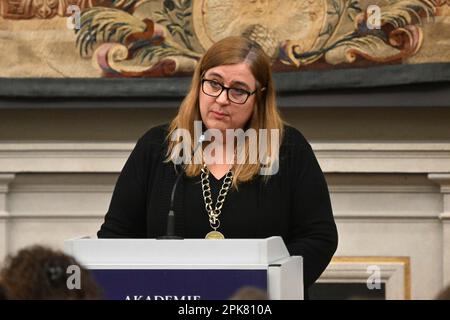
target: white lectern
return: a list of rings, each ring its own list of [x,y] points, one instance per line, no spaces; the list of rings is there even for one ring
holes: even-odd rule
[[[272,237],[265,239],[232,239],[214,240],[196,239],[174,240],[139,239],[92,239],[84,237],[65,241],[65,251],[76,258],[79,262],[89,269],[105,291],[106,299],[155,299],[190,300],[197,299],[212,300],[227,299],[242,286],[255,286],[268,291],[269,299],[303,299],[303,273],[302,256],[290,256],[281,237]]]

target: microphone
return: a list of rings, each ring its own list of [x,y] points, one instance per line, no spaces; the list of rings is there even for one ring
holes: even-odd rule
[[[183,238],[175,235],[175,222],[174,199],[177,186],[181,178],[185,172],[184,166],[181,166],[182,170],[177,177],[173,186],[171,194],[169,211],[167,219],[167,224],[166,235],[158,237],[157,239],[166,240],[182,240]],[[197,150],[202,144],[205,139],[205,135],[201,134],[198,140],[193,152],[193,157]]]

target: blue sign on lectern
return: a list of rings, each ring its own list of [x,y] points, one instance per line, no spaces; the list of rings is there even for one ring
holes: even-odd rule
[[[229,269],[225,270],[217,269],[105,269],[93,269],[91,271],[95,279],[103,289],[105,298],[115,300],[224,300],[228,299],[240,288],[244,286],[253,286],[267,291],[267,270],[261,269],[254,270],[254,269],[237,270]]]

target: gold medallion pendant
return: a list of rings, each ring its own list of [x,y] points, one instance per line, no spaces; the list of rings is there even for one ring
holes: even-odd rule
[[[208,233],[205,237],[205,239],[224,239],[224,235],[221,232],[217,231],[212,231]]]

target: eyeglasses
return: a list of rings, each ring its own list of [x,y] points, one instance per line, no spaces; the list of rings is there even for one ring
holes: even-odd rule
[[[248,99],[251,95],[255,94],[257,90],[250,92],[246,90],[242,89],[234,88],[230,87],[226,87],[214,80],[202,79],[202,90],[206,95],[214,97],[219,97],[225,89],[227,92],[227,96],[230,101],[237,104],[245,104]]]

